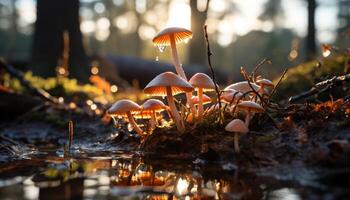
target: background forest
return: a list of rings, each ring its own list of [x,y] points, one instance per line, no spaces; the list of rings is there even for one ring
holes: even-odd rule
[[[152,45],[151,39],[162,27],[171,26],[178,26],[190,29],[194,32],[194,38],[186,45],[181,46],[181,61],[190,65],[187,69],[199,69],[206,69],[207,60],[203,35],[202,24],[207,23],[214,54],[213,61],[215,68],[223,72],[222,80],[229,82],[239,79],[239,67],[244,66],[249,70],[263,58],[272,58],[273,65],[265,70],[269,78],[273,78],[284,69],[314,57],[319,49],[321,43],[331,43],[343,48],[350,43],[343,34],[350,23],[350,1],[344,0],[261,0],[257,1],[251,0],[240,1],[236,0],[211,0],[208,5],[207,0],[161,0],[157,1],[135,0],[62,0],[58,1],[32,0],[0,0],[0,56],[4,57],[17,67],[24,69],[31,69],[36,74],[44,76],[55,76],[55,67],[61,64],[59,60],[63,50],[63,31],[68,29],[70,40],[70,75],[85,82],[90,71],[88,67],[95,65],[101,65],[101,73],[112,82],[118,79],[111,72],[118,71],[120,76],[127,80],[138,78],[138,75],[131,77],[123,73],[123,69],[138,66],[144,69],[163,61],[167,63],[168,51],[162,53]],[[152,61],[147,63],[143,59]]]

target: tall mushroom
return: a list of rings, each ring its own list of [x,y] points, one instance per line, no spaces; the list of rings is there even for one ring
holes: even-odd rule
[[[164,29],[157,34],[152,40],[154,44],[160,48],[167,47],[165,46],[170,46],[171,48],[172,58],[177,74],[181,77],[187,81],[187,78],[185,73],[179,61],[178,55],[176,47],[176,44],[186,41],[192,38],[192,31],[188,30],[184,28],[176,27],[171,27]],[[193,103],[191,101],[192,94],[190,93],[186,93],[187,103],[190,107],[191,111],[194,113],[195,111]]]
[[[243,101],[237,105],[240,110],[242,110],[246,111],[245,123],[247,127],[249,127],[249,123],[252,115],[254,113],[260,113],[265,111],[263,107],[260,105],[252,101]]]
[[[160,111],[167,110],[168,108],[168,106],[167,106],[161,101],[157,99],[149,99],[145,101],[142,106],[142,112],[150,112],[151,116],[150,123],[150,128],[153,130],[155,128],[157,120],[156,115],[157,112],[162,112]]]
[[[182,119],[180,116],[175,104],[173,96],[174,95],[185,92],[189,92],[193,91],[193,87],[185,80],[181,78],[175,74],[171,72],[165,72],[163,73],[158,75],[150,82],[147,85],[144,89],[144,93],[154,96],[166,96],[167,98],[171,113],[174,121],[177,127],[178,131],[182,133],[185,131],[185,127]]]
[[[203,73],[195,73],[197,74],[193,75],[189,81],[190,84],[195,88],[197,88],[197,96],[199,97],[198,112],[198,120],[201,121],[202,121],[203,117],[203,111],[204,113],[203,106],[203,92],[207,91],[211,91],[215,90],[215,84],[211,78],[207,75]]]
[[[112,117],[115,116],[124,116],[126,115],[130,124],[132,125],[134,129],[140,136],[144,136],[144,134],[143,132],[136,123],[132,115],[132,112],[138,112],[141,110],[141,106],[140,106],[136,103],[132,101],[127,99],[123,99],[116,102],[107,110],[107,114],[111,115]]]
[[[225,130],[229,132],[233,132],[234,134],[234,148],[237,153],[240,151],[239,144],[239,135],[241,134],[245,134],[249,132],[249,130],[245,123],[241,120],[239,119],[235,119],[226,125]]]

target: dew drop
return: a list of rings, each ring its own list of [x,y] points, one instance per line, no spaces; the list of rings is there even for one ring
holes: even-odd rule
[[[159,61],[159,57],[157,55],[155,60],[158,62]]]
[[[163,53],[166,47],[164,46],[157,46],[159,51],[162,53],[162,51]]]

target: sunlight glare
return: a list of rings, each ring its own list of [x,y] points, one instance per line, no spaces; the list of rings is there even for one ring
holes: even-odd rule
[[[176,188],[176,192],[180,195],[182,196],[183,195],[187,194],[188,191],[186,190],[188,190],[189,182],[185,179],[180,178],[178,181]]]
[[[166,25],[168,27],[180,27],[188,29],[191,29],[191,13],[190,6],[184,1],[172,1],[170,5],[168,19]]]
[[[95,22],[91,20],[85,20],[81,22],[80,27],[81,31],[85,34],[90,34],[94,32],[95,32],[96,28]]]

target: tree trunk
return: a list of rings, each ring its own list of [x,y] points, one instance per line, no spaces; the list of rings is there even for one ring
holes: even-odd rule
[[[70,76],[76,78],[80,81],[84,82],[88,81],[89,71],[88,60],[82,42],[82,34],[80,30],[79,15],[79,0],[37,0],[37,19],[35,25],[35,29],[32,53],[31,69],[34,74],[43,76],[44,77],[51,77],[56,76],[56,67],[60,58],[62,58],[63,46],[63,33],[66,29],[69,34],[69,66],[68,68]]]
[[[207,8],[203,11],[199,11],[197,8],[197,0],[190,0],[191,14],[191,28],[193,33],[193,37],[191,41],[190,40],[189,55],[189,63],[194,64],[199,64],[203,66],[207,65],[206,52],[206,48],[204,38],[204,34],[203,27],[207,18]]]
[[[307,59],[313,59],[316,55],[317,50],[316,49],[316,37],[315,18],[316,4],[316,0],[308,0],[308,29],[306,45]]]

